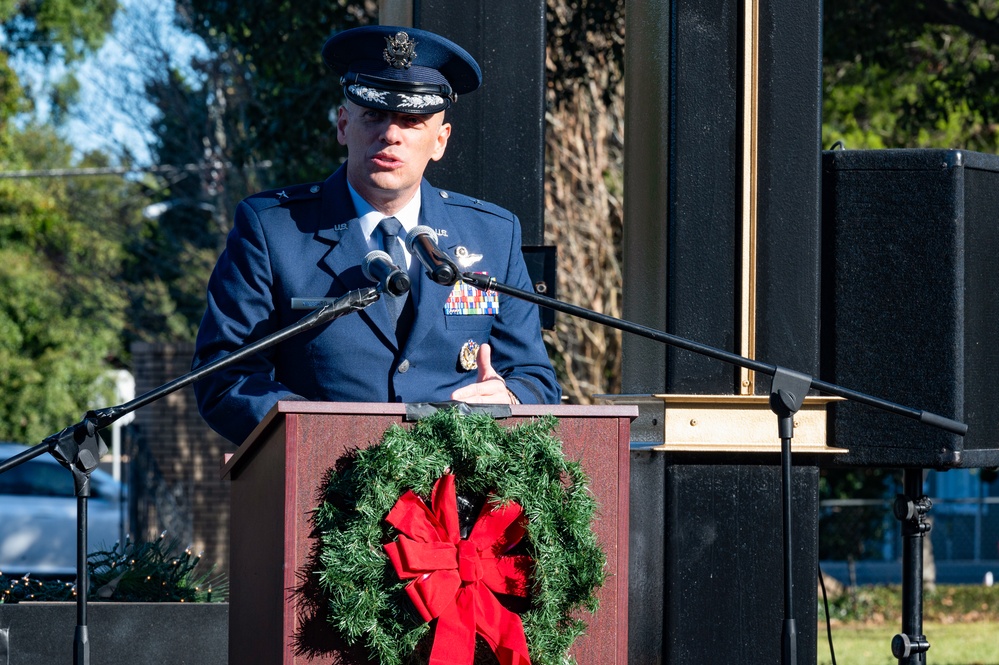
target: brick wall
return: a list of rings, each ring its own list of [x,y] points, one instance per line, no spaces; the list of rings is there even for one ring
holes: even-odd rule
[[[229,534],[229,481],[219,477],[224,455],[236,451],[234,446],[211,430],[198,413],[192,386],[188,386],[138,410],[129,435],[150,452],[163,478],[158,501],[156,491],[145,482],[135,482],[130,489],[136,523],[135,538],[155,538],[166,528],[169,537],[182,538],[197,553],[202,551],[205,564],[214,564],[219,572],[228,572]],[[136,395],[141,395],[189,372],[194,344],[157,344],[137,343],[132,346]],[[163,489],[177,501],[167,502],[162,501]]]

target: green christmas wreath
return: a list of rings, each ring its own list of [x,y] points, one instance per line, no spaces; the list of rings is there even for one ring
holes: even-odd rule
[[[377,445],[358,450],[353,460],[330,471],[314,521],[319,543],[317,580],[326,605],[326,620],[347,644],[365,647],[376,662],[391,665],[412,661],[419,645],[433,628],[416,612],[383,548],[400,534],[385,519],[396,503],[409,489],[427,502],[436,481],[447,473],[454,474],[459,505],[465,499],[520,504],[527,519],[526,536],[519,547],[532,559],[528,607],[520,615],[532,662],[537,665],[566,663],[568,649],[586,627],[576,609],[597,610],[595,593],[605,578],[605,557],[591,528],[596,506],[580,463],[564,458],[561,441],[553,434],[558,420],[549,415],[506,428],[487,414],[460,415],[455,409],[444,409],[416,423],[410,430],[393,424]]]

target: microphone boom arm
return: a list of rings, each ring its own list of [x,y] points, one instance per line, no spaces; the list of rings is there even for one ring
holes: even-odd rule
[[[658,330],[602,314],[552,298],[506,285],[487,275],[465,272],[461,274],[461,281],[483,290],[492,290],[591,321],[696,353],[774,377],[781,368]],[[967,433],[968,427],[965,423],[923,410],[916,409],[808,376],[811,388],[912,419],[948,432],[963,436]]]
[[[97,466],[106,448],[97,433],[125,415],[192,383],[211,373],[238,362],[246,357],[298,334],[352,312],[361,310],[377,301],[381,295],[380,287],[371,286],[351,291],[338,298],[322,302],[318,308],[295,323],[227,355],[206,364],[178,378],[121,405],[88,411],[81,421],[45,438],[42,442],[8,459],[0,461],[0,474],[46,452],[50,453],[73,474],[77,503],[77,621],[73,646],[73,665],[90,665],[90,646],[87,618],[89,575],[87,564],[87,504],[90,494],[90,474]]]
[[[362,310],[380,298],[380,290],[373,286],[355,290],[333,300],[317,299],[321,304],[314,311],[293,324],[221,358],[211,362],[123,404],[87,412],[82,421],[46,438],[40,443],[0,463],[0,473],[40,455],[46,452],[63,452],[58,457],[65,464],[69,451],[61,451],[63,443],[75,439],[81,440],[110,425],[122,417],[212,373],[236,363],[247,357],[305,331],[333,320],[351,312]]]
[[[199,380],[207,375],[236,363],[253,354],[313,328],[355,311],[360,311],[378,300],[381,296],[379,287],[371,286],[351,291],[331,301],[322,300],[322,305],[295,323],[287,327],[227,355],[204,365],[178,378],[142,395],[131,401],[121,405],[90,412],[87,417],[92,416],[97,429],[102,429],[128,413],[159,399],[164,396]]]

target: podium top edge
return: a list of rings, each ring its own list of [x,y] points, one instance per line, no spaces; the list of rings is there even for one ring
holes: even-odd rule
[[[330,402],[296,400],[278,401],[272,410],[264,419],[261,424],[265,423],[280,414],[334,414],[357,415],[405,415],[407,411],[407,403]],[[638,405],[618,404],[594,405],[578,405],[560,404],[558,405],[512,405],[511,410],[513,417],[549,415],[568,417],[638,417]]]
[[[332,402],[297,400],[283,400],[277,402],[234,453],[227,457],[221,470],[221,478],[229,477],[233,470],[275,420],[280,417],[299,414],[363,416],[379,415],[405,417],[407,412],[407,403]],[[639,417],[639,409],[637,405],[622,404],[600,405],[576,405],[561,404],[557,405],[511,405],[511,417],[534,417],[546,415],[552,415],[558,418],[628,418],[633,421]]]

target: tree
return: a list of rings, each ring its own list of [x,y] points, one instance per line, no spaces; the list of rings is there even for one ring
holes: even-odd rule
[[[83,57],[99,48],[109,30],[118,5],[118,0],[90,0],[83,2],[74,0],[0,0],[0,30],[5,38],[5,43],[0,49],[6,56],[13,52],[42,65],[65,64],[78,64]],[[73,76],[73,70],[69,69],[63,79],[45,90],[50,94],[54,114],[62,111],[71,103],[77,86]],[[3,72],[16,79],[13,71]]]
[[[145,93],[159,111],[151,127],[158,141],[152,150],[161,164],[195,165],[199,168],[162,173],[154,183],[157,203],[148,207],[141,222],[127,240],[127,257],[122,271],[129,295],[129,328],[127,341],[164,342],[193,341],[205,307],[204,296],[208,279],[225,237],[234,203],[225,197],[225,177],[230,171],[219,154],[217,143],[212,140],[210,106],[205,86],[194,87],[173,67],[147,81]]]
[[[960,148],[991,153],[999,149],[999,69],[995,66],[999,50],[999,2],[994,0],[828,0],[824,16],[824,106],[823,144],[828,147],[838,140],[850,148]]]
[[[224,63],[212,103],[222,110],[221,120],[228,129],[227,158],[240,167],[271,160],[265,183],[270,184],[311,181],[324,178],[342,161],[343,151],[336,141],[333,122],[335,109],[341,97],[337,78],[321,60],[320,48],[326,39],[336,31],[372,22],[378,8],[373,0],[354,2],[320,2],[315,0],[294,3],[289,0],[248,0],[244,2],[221,3],[213,0],[181,0],[177,5],[182,21],[204,40],[220,63]]]
[[[558,289],[568,302],[615,317],[622,316],[622,287],[624,64],[624,0],[547,0],[547,60],[545,214],[547,241],[558,246],[561,264]],[[565,316],[558,318],[557,331],[546,336],[564,393],[574,403],[589,403],[593,394],[621,392],[621,332],[588,321]]]
[[[122,215],[120,183],[48,180],[0,179],[0,386],[0,438],[34,443],[78,419],[85,410],[102,397],[102,376],[120,355],[124,299],[115,279],[122,252],[114,230]],[[99,43],[114,11],[115,2],[76,3],[38,0],[13,4],[0,2],[0,27],[6,36],[0,55],[0,171],[70,166],[73,151],[51,128],[26,120],[15,124],[12,119],[33,109],[9,63],[11,52],[43,62],[73,62]],[[100,155],[85,156],[80,165],[101,165]]]
[[[121,260],[121,245],[102,231],[104,224],[91,224],[90,211],[117,206],[118,194],[102,187],[88,188],[84,183],[38,182],[4,179],[0,181],[0,386],[0,438],[31,443],[77,420],[92,404],[109,400],[108,386],[101,379],[121,354],[121,334],[124,323],[124,296],[115,280],[117,267]],[[3,167],[67,162],[70,151],[49,129],[33,127],[17,135],[7,136]]]

